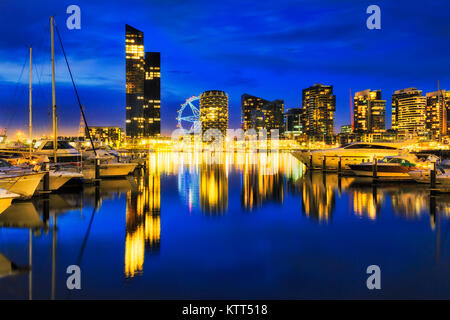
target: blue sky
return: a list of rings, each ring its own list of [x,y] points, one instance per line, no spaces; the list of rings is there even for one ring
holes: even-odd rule
[[[186,98],[211,89],[225,90],[230,96],[230,127],[238,127],[240,119],[240,97],[244,92],[268,99],[284,99],[286,108],[298,106],[302,89],[316,83],[332,84],[337,98],[336,127],[350,123],[349,90],[381,89],[383,98],[387,100],[387,123],[390,127],[390,98],[394,90],[414,86],[426,92],[436,90],[438,78],[443,89],[450,89],[450,20],[448,16],[450,5],[449,1],[352,1],[348,0],[268,1],[229,0],[225,1],[147,1],[139,0],[117,1],[16,1],[4,0],[0,3],[1,28],[0,35],[0,127],[7,127],[12,138],[16,130],[27,130],[27,68],[18,82],[27,54],[27,47],[32,44],[35,52],[34,91],[35,129],[37,133],[50,132],[50,48],[48,17],[53,14],[60,30],[90,125],[125,125],[125,82],[124,25],[128,23],[144,32],[145,51],[161,51],[162,129],[168,135],[176,126],[176,111]],[[77,131],[80,115],[60,49],[57,46],[57,100],[60,128],[63,133],[73,133]],[[381,7],[381,30],[367,30],[366,25],[366,9],[371,3]],[[81,7],[81,30],[68,30],[65,25],[67,17],[66,9],[71,3]]]

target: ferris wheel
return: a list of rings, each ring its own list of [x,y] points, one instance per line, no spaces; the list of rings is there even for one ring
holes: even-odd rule
[[[182,107],[178,110],[177,123],[177,127],[183,130],[187,133],[192,133],[196,132],[200,129],[201,123],[200,124],[199,97],[197,96],[193,96],[188,98],[185,103],[180,106]]]

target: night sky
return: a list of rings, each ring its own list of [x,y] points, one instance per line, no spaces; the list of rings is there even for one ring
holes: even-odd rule
[[[364,1],[326,0],[290,1],[280,0],[271,2],[235,0],[219,1],[93,1],[19,1],[2,0],[0,4],[1,25],[0,32],[0,126],[8,129],[9,137],[13,139],[18,129],[27,132],[28,106],[28,64],[19,80],[28,52],[28,46],[33,44],[35,67],[33,76],[34,90],[35,130],[37,134],[50,132],[51,81],[49,16],[53,15],[61,33],[82,101],[85,107],[90,125],[113,125],[125,127],[125,49],[124,36],[126,23],[144,32],[145,51],[161,51],[161,83],[162,91],[161,120],[163,133],[168,134],[176,127],[176,111],[186,98],[213,89],[226,91],[230,98],[230,127],[237,128],[240,122],[240,95],[247,93],[271,100],[284,99],[286,108],[299,106],[302,89],[315,83],[332,84],[337,98],[336,128],[350,123],[349,90],[381,89],[383,98],[387,100],[387,127],[390,127],[390,106],[392,91],[413,86],[426,92],[437,90],[437,80],[441,81],[441,88],[450,90],[450,1]],[[57,101],[61,134],[77,133],[80,115],[60,48],[56,47]],[[67,30],[66,25],[66,9],[71,3],[81,7],[81,30]],[[371,3],[381,7],[381,30],[369,30],[366,26],[366,9]]]

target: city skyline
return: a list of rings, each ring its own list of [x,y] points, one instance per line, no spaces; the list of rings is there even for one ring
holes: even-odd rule
[[[327,0],[320,5],[302,3],[294,6],[288,1],[273,5],[261,5],[245,2],[241,4],[247,9],[231,20],[233,4],[210,4],[222,12],[218,17],[212,14],[218,10],[203,10],[204,17],[186,9],[202,7],[203,2],[195,2],[177,7],[176,12],[161,14],[168,9],[165,4],[133,2],[133,8],[142,8],[138,14],[132,15],[131,10],[122,5],[109,5],[108,13],[101,17],[102,24],[94,23],[101,5],[81,1],[79,5],[82,11],[81,30],[71,31],[65,28],[65,5],[50,2],[39,9],[30,4],[30,10],[24,13],[30,24],[22,26],[10,21],[13,31],[3,34],[0,102],[5,115],[0,127],[8,127],[11,137],[17,129],[25,129],[26,95],[16,101],[15,117],[9,116],[10,101],[29,43],[33,43],[38,48],[36,63],[48,62],[44,32],[48,16],[57,12],[56,21],[62,34],[90,125],[95,126],[124,126],[123,99],[125,92],[123,57],[123,25],[129,23],[147,34],[145,46],[162,54],[161,117],[162,133],[168,135],[176,126],[176,111],[186,98],[208,90],[223,90],[229,94],[230,127],[240,128],[240,96],[246,92],[270,100],[281,99],[285,100],[285,109],[301,107],[301,90],[315,83],[333,84],[336,100],[335,129],[350,122],[349,89],[355,92],[370,88],[383,90],[386,103],[386,127],[390,128],[391,110],[391,93],[402,88],[416,87],[425,92],[437,91],[437,80],[441,80],[441,89],[449,89],[448,58],[441,52],[448,52],[448,43],[444,41],[449,24],[441,16],[445,3],[431,3],[420,9],[428,14],[416,16],[414,24],[401,12],[415,9],[381,1],[379,4],[383,11],[382,30],[370,31],[365,26],[365,5],[348,2],[338,6]],[[59,56],[57,60],[57,103],[60,113],[61,132],[77,132],[79,113],[64,69]],[[48,129],[47,104],[39,100],[36,88],[36,132],[40,133]],[[162,18],[152,19],[153,15],[166,16],[176,14],[180,9],[186,12],[186,21],[170,27]],[[42,67],[41,76],[43,97],[48,87],[47,69]],[[5,10],[13,16],[21,10],[11,3]],[[419,39],[428,45],[425,51],[414,45]],[[244,16],[257,24],[251,28],[243,21]],[[413,31],[402,37],[401,43],[394,43],[406,29]],[[195,22],[196,29],[182,27]],[[25,88],[26,77],[22,77],[20,86]],[[39,52],[39,45],[42,38],[44,44]],[[295,20],[288,10],[294,11]],[[225,45],[213,46],[224,41]]]

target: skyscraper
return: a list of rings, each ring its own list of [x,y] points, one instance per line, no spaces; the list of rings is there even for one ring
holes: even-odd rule
[[[159,53],[144,53],[144,32],[125,24],[125,41],[126,63],[126,134],[127,138],[136,139],[159,135],[160,131],[160,60]]]
[[[161,97],[160,88],[160,52],[146,52],[145,57],[145,70],[144,93],[144,118],[147,120],[144,127],[145,135],[148,136],[160,136],[160,101]]]
[[[450,91],[440,90],[441,91],[430,92],[426,94],[426,129],[429,137],[435,139],[444,136],[448,134],[449,107],[450,101]]]
[[[200,96],[200,120],[202,127],[203,133],[209,129],[218,129],[222,133],[225,138],[226,134],[226,130],[228,129],[228,95],[223,91],[213,90],[203,92]]]
[[[126,62],[126,136],[132,138],[140,138],[144,136],[144,116],[143,112],[144,90],[144,79],[145,71],[144,67],[145,63],[144,58],[144,43],[143,32],[140,31],[126,24],[125,29],[125,40]]]
[[[259,130],[266,129],[269,135],[271,130],[279,130],[280,134],[284,132],[284,120],[283,116],[284,110],[284,100],[279,100],[269,101],[258,97],[247,94],[243,94],[241,97],[241,109],[243,130],[246,131],[250,129],[254,129],[258,132]]]
[[[385,111],[386,101],[381,99],[381,90],[373,90],[367,89],[367,90],[356,92],[354,98],[354,134],[379,133],[385,131]]]
[[[394,122],[393,123],[392,128],[400,133],[403,134],[425,135],[426,103],[426,98],[422,96],[422,91],[415,88],[406,88],[408,89],[396,90],[392,96],[392,113],[393,111],[392,121],[394,121],[394,110],[395,110],[395,129],[394,128]]]
[[[304,111],[305,121],[305,131],[311,140],[323,141],[330,143],[332,142],[334,130],[334,113],[336,110],[336,98],[333,94],[333,86],[329,85],[315,84],[313,86],[302,90],[302,103]]]
[[[417,89],[418,88],[411,87],[409,88],[403,89],[395,91],[392,95],[391,116],[391,128],[394,130],[398,130],[398,117],[399,99],[407,98],[412,97],[422,96],[422,91]]]

